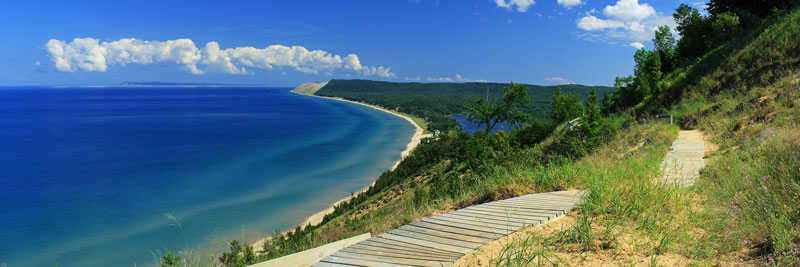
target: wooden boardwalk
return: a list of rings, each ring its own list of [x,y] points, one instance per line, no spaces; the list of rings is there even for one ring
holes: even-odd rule
[[[670,150],[667,154],[661,166],[663,176],[660,180],[661,183],[670,184],[676,184],[683,187],[687,187],[692,186],[698,177],[700,171],[705,165],[704,158],[705,148],[704,137],[702,133],[698,131],[681,131],[677,139],[673,142]]]
[[[318,267],[337,266],[449,266],[461,257],[487,243],[516,231],[526,226],[532,226],[546,223],[558,218],[579,204],[581,198],[580,191],[560,191],[555,192],[532,194],[473,206],[413,222],[390,231],[349,246],[325,258],[313,265]]]

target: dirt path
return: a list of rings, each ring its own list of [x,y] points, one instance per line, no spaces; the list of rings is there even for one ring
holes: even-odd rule
[[[705,145],[704,136],[702,132],[695,130],[690,131],[681,131],[677,139],[673,142],[670,150],[667,154],[661,166],[663,176],[659,181],[660,183],[671,184],[676,184],[683,187],[688,187],[693,185],[699,176],[699,172],[705,165],[704,155],[706,150]]]

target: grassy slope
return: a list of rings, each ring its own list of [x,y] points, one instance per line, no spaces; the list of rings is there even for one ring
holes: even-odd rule
[[[740,38],[712,52],[694,64],[671,73],[666,79],[671,86],[663,98],[667,99],[669,94],[681,96],[679,103],[665,105],[665,110],[678,116],[682,127],[701,129],[720,146],[703,172],[697,186],[689,189],[656,186],[652,183],[659,175],[658,167],[678,129],[664,124],[644,124],[625,129],[589,156],[578,160],[558,160],[542,165],[542,154],[564,132],[558,128],[550,138],[502,163],[489,166],[479,175],[445,160],[427,167],[422,171],[374,194],[353,208],[331,219],[315,230],[313,240],[296,248],[300,250],[366,232],[378,234],[417,219],[472,204],[529,193],[577,188],[590,190],[586,203],[573,215],[575,223],[566,229],[546,236],[530,235],[508,245],[492,264],[516,266],[548,263],[542,259],[571,263],[591,263],[586,257],[603,258],[622,264],[661,263],[713,265],[720,262],[774,263],[797,264],[800,230],[800,185],[800,104],[798,100],[800,81],[797,69],[800,58],[800,11],[785,16],[772,26]],[[444,180],[452,181],[457,188],[446,197],[430,198],[440,193],[436,184]],[[692,119],[697,108],[701,109],[705,119]]]
[[[696,187],[685,189],[652,185],[658,174],[653,172],[657,160],[644,165],[625,159],[620,166],[583,166],[597,169],[596,178],[587,180],[584,185],[591,193],[577,214],[575,222],[569,229],[545,236],[533,234],[522,236],[512,242],[496,257],[498,265],[510,266],[542,263],[547,261],[590,264],[600,258],[623,264],[711,265],[736,263],[774,265],[800,265],[800,166],[800,70],[800,10],[777,18],[772,25],[749,33],[710,53],[695,63],[670,74],[665,79],[671,87],[661,98],[680,97],[678,102],[665,108],[670,113],[679,116],[682,127],[700,129],[710,136],[720,149],[711,155]],[[612,157],[614,153],[601,148],[584,161]],[[655,159],[665,151],[655,149],[641,156]],[[631,138],[621,135],[611,146],[620,146],[619,141]],[[698,107],[703,115],[697,120]],[[632,169],[641,169],[632,173],[623,172]],[[649,140],[662,140],[655,135]]]

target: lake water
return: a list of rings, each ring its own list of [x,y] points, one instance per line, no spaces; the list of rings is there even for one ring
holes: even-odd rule
[[[468,120],[468,115],[464,114],[458,114],[450,116],[454,119],[461,125],[463,131],[473,134],[480,129],[485,129],[486,125],[479,125]],[[510,131],[514,128],[512,126],[504,122],[500,122],[492,129],[491,133],[495,133],[501,130],[504,131]]]
[[[184,248],[221,249],[229,239],[261,234],[290,228],[315,212],[367,185],[399,159],[414,130],[408,122],[395,116],[359,105],[290,93],[288,88],[154,87],[92,88],[7,88],[0,88],[0,264],[18,266],[151,266],[157,255],[166,250],[176,252]],[[179,218],[182,230],[172,224],[165,213]]]

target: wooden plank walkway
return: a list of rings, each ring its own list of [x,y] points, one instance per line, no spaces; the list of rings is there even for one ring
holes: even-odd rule
[[[579,204],[581,197],[580,191],[559,191],[555,192],[533,194],[481,204],[419,220],[349,246],[325,258],[313,265],[318,267],[339,266],[448,266],[469,252],[497,239],[527,226],[533,226],[550,222],[563,215]]]
[[[682,187],[688,187],[693,185],[699,176],[699,172],[705,165],[704,157],[705,149],[704,137],[701,131],[680,131],[678,138],[674,141],[661,166],[663,176],[659,181],[666,184],[676,184]]]

